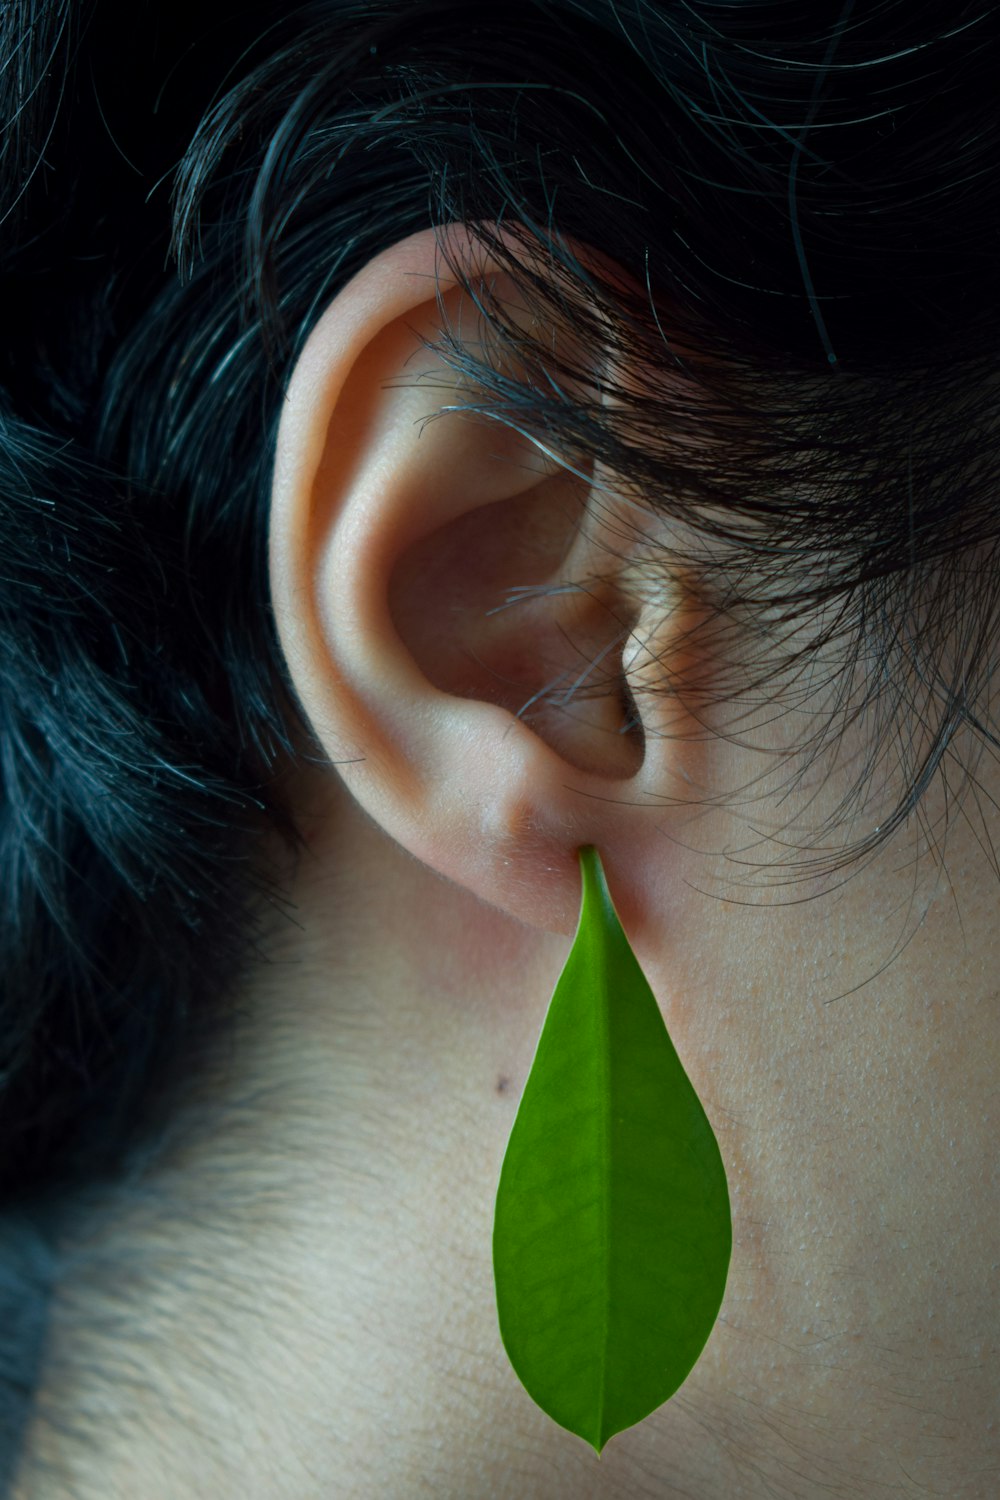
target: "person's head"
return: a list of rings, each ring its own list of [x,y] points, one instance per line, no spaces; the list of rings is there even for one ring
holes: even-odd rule
[[[304,793],[335,782],[381,834],[471,899],[551,934],[572,930],[578,844],[603,847],[623,914],[649,950],[671,900],[689,913],[745,903],[776,917],[773,971],[787,972],[796,926],[877,865],[899,877],[865,940],[837,937],[814,992],[834,1000],[894,961],[945,878],[956,824],[989,848],[998,603],[997,226],[1000,221],[999,37],[991,14],[939,4],[707,5],[596,0],[258,5],[227,9],[16,1],[0,15],[2,347],[0,351],[0,831],[5,887],[0,956],[0,1177],[8,1202],[29,1205],[151,1164],[182,1081],[240,1009],[243,979],[290,917],[279,853],[319,844],[343,880],[354,850]],[[712,962],[715,915],[681,967]]]

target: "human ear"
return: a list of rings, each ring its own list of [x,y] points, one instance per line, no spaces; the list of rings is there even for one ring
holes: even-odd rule
[[[293,371],[278,433],[269,540],[272,601],[279,635],[298,703],[347,788],[386,834],[434,870],[519,919],[547,930],[572,933],[579,909],[578,847],[597,845],[614,880],[622,920],[641,919],[651,865],[662,866],[670,847],[662,835],[663,798],[677,774],[678,745],[636,723],[636,704],[647,702],[651,667],[669,647],[671,608],[639,605],[624,584],[631,557],[621,507],[589,470],[566,464],[512,427],[455,406],[477,395],[425,340],[439,340],[446,327],[472,342],[481,313],[441,258],[440,239],[450,228],[421,231],[377,255],[344,287],[316,324]],[[511,282],[498,266],[479,262],[501,293]]]

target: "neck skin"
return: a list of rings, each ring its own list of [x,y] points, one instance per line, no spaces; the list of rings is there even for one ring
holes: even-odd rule
[[[247,977],[241,1027],[194,1080],[178,1140],[145,1194],[107,1200],[82,1222],[56,1306],[43,1413],[67,1409],[91,1428],[92,1456],[72,1461],[77,1495],[250,1494],[260,1500],[342,1497],[689,1497],[987,1495],[997,1459],[996,1406],[996,889],[972,832],[957,819],[945,877],[917,879],[898,846],[835,892],[802,904],[742,905],[700,893],[693,862],[655,950],[639,952],[676,1045],[716,1130],[730,1178],[734,1255],[721,1319],[689,1381],[669,1404],[609,1444],[601,1458],[538,1411],[513,1375],[498,1337],[490,1265],[493,1197],[508,1134],[568,939],[526,928],[429,872],[361,814],[330,772],[298,772],[296,797],[311,850],[288,875],[298,926],[277,925],[264,962]],[[31,1446],[51,1463],[68,1463],[61,1438],[39,1422]],[[848,994],[883,965],[906,933],[912,940],[882,973]],[[40,1497],[25,1478],[17,1500]]]

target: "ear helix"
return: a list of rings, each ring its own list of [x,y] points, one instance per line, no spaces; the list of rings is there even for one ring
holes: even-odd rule
[[[512,1365],[529,1395],[554,1420],[601,1451],[610,1437],[643,1419],[676,1392],[691,1371],[712,1331],[723,1298],[731,1253],[731,1217],[725,1169],[711,1125],[670,1040],[658,1004],[621,928],[596,848],[579,849],[584,891],[578,930],[546,1015],[502,1164],[495,1205],[493,1256],[499,1331]]]

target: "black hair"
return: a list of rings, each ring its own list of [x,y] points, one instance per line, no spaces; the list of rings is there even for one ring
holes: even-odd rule
[[[838,815],[800,845],[786,878],[856,866],[891,837],[957,755],[960,731],[995,746],[989,701],[999,596],[995,382],[1000,124],[994,101],[1000,46],[994,13],[972,4],[885,0],[873,5],[614,0],[357,0],[219,8],[13,0],[0,11],[0,284],[5,332],[0,354],[0,848],[6,889],[0,926],[0,1181],[11,1209],[145,1160],[189,1061],[238,1006],[239,977],[282,899],[258,848],[267,827],[297,849],[300,835],[273,772],[283,756],[315,752],[281,659],[268,598],[265,539],[271,465],[283,387],[325,303],[378,250],[429,224],[466,225],[470,253],[449,263],[479,302],[490,337],[477,354],[451,334],[438,347],[482,392],[474,404],[582,465],[597,462],[673,539],[655,541],[656,565],[682,573],[704,604],[722,674],[670,684],[696,714],[769,688],[814,696],[817,647],[832,661],[808,755],[824,754],[851,718],[865,725],[868,750]],[[474,270],[483,250],[509,269],[540,333],[508,320]],[[613,256],[641,291],[578,263],[566,236]],[[899,789],[859,836],[855,826],[891,761]],[[553,358],[553,325],[588,353],[575,368]]]

